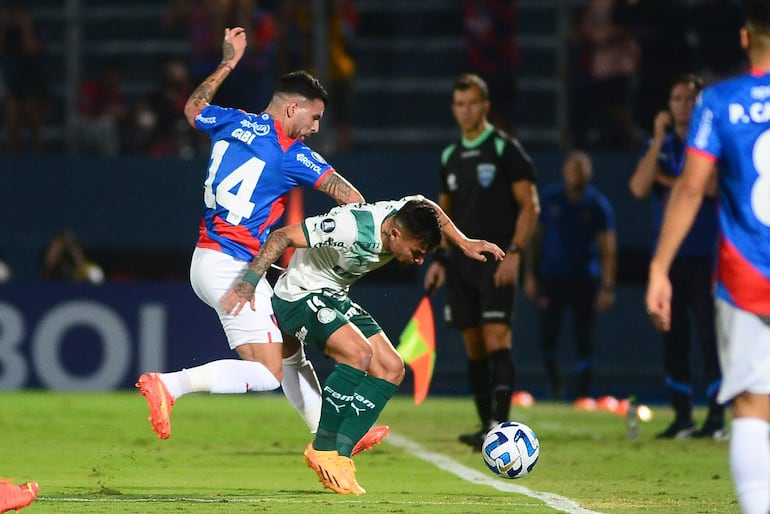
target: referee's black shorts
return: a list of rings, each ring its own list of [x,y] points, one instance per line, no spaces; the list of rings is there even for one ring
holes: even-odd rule
[[[490,323],[498,323],[511,324],[515,302],[515,288],[511,286],[499,288],[494,286],[493,276],[500,263],[491,259],[486,262],[475,261],[464,256],[453,256],[447,264],[446,268],[447,286],[447,308],[445,312],[446,321],[453,327],[461,330]]]

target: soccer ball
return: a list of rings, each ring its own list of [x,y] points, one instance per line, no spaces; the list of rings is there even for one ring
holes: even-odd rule
[[[523,477],[529,474],[538,462],[540,451],[539,441],[533,430],[525,424],[514,422],[505,422],[492,427],[488,432],[482,446],[482,455],[485,463],[491,471],[501,477],[514,479]]]

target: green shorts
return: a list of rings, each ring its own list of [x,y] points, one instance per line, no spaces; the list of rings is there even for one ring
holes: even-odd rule
[[[298,301],[285,301],[273,295],[272,304],[279,327],[286,333],[294,336],[302,343],[323,352],[329,337],[337,330],[350,322],[357,327],[367,339],[383,330],[370,314],[349,298],[346,294],[325,289],[322,293],[310,293]]]

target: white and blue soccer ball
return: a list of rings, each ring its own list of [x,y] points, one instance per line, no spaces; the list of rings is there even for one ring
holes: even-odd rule
[[[489,469],[500,477],[514,479],[526,476],[533,470],[538,461],[540,453],[540,444],[537,436],[531,428],[523,423],[513,422],[505,422],[492,427],[488,432],[482,446],[482,455],[485,463]]]

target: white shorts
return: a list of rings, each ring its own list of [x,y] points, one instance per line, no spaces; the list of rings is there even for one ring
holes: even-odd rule
[[[748,392],[756,394],[770,394],[770,318],[757,315],[740,309],[721,299],[716,299],[716,322],[719,356],[722,374],[722,383],[716,400],[721,403],[726,403],[742,392]]]
[[[282,342],[282,335],[276,324],[271,302],[273,291],[267,280],[261,279],[255,291],[255,303],[256,311],[252,310],[250,304],[246,304],[237,316],[221,312],[220,299],[243,275],[247,268],[247,262],[237,259],[215,250],[196,247],[193,254],[190,271],[190,279],[192,287],[198,297],[205,303],[216,310],[227,337],[230,348],[234,349],[238,346],[249,343],[265,343]]]

